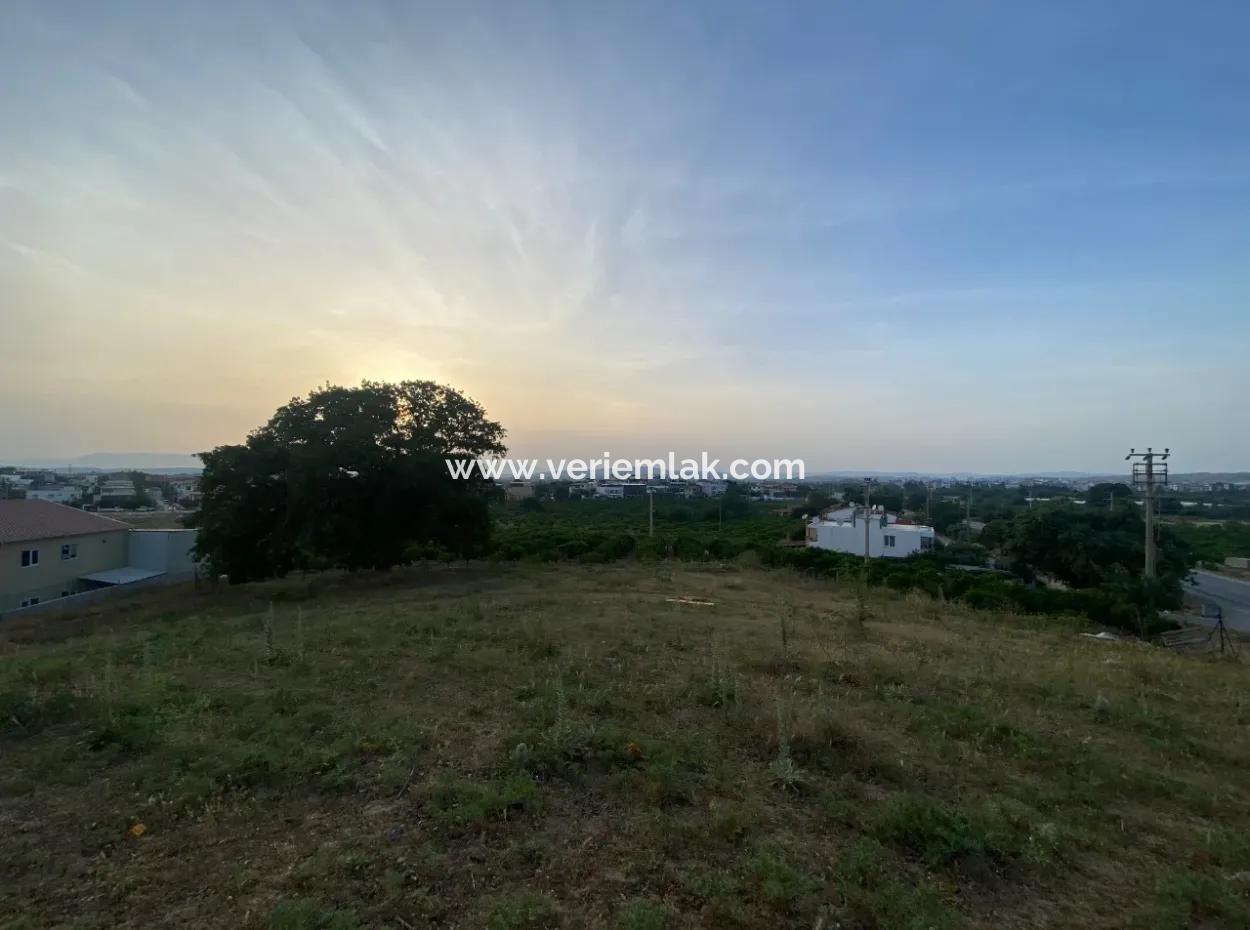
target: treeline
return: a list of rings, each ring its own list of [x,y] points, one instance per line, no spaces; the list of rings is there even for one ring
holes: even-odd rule
[[[1179,522],[1168,525],[1168,529],[1191,548],[1198,560],[1206,564],[1221,565],[1229,556],[1250,557],[1250,522],[1230,522],[1217,525],[1207,525]]]

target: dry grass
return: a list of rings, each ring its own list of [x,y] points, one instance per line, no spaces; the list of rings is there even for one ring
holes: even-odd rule
[[[1178,656],[1143,645],[1092,643],[1063,622],[979,614],[917,598],[870,592],[863,623],[853,588],[739,568],[618,565],[599,568],[477,567],[397,572],[381,578],[329,576],[204,593],[170,589],[68,620],[34,618],[0,629],[0,915],[18,926],[425,927],[651,930],[687,927],[1247,927],[1250,886],[1250,740],[1246,666]],[[683,595],[715,605],[673,603]]]

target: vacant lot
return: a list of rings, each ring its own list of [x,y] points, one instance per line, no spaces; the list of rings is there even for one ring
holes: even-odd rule
[[[599,568],[468,567],[405,571],[382,577],[326,577],[202,593],[170,589],[71,620],[37,618],[0,628],[0,915],[19,927],[96,926],[583,928],[888,927],[1245,927],[1250,925],[1250,682],[1245,664],[1182,657],[1140,644],[1091,642],[1063,622],[976,614],[923,599],[871,592],[862,612],[853,591],[779,572],[618,564]]]

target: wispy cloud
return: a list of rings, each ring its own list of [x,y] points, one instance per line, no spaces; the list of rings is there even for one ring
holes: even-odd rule
[[[670,438],[760,446],[776,442],[829,466],[849,460],[913,467],[972,466],[942,457],[940,421],[952,438],[1069,408],[1129,405],[1140,376],[1116,367],[1132,348],[1145,370],[1184,381],[1177,393],[1197,403],[1210,391],[1157,335],[1170,316],[1209,338],[1204,355],[1216,368],[1229,362],[1246,325],[1250,131],[1229,123],[1221,96],[1174,100],[1166,76],[1114,72],[1125,42],[1148,48],[1161,36],[1119,37],[1093,23],[1086,34],[1036,11],[1027,30],[989,10],[925,19],[926,40],[899,41],[900,23],[884,12],[839,13],[836,30],[819,7],[726,14],[717,6],[592,9],[570,5],[340,6],[30,5],[13,6],[0,57],[0,125],[0,302],[22,336],[0,346],[0,389],[26,403],[0,411],[4,442],[27,456],[119,446],[100,437],[112,409],[127,408],[127,446],[188,449],[236,439],[284,399],[325,380],[427,376],[451,380],[483,399],[519,442]],[[1062,454],[1087,465],[1106,429],[1088,426],[1053,449],[1022,427],[1000,454],[1015,461]],[[1245,90],[1248,71],[1238,48],[1212,39],[1187,67],[1216,69]],[[1118,81],[1139,122],[1112,98],[1087,95],[1101,81]],[[1244,370],[1228,365],[1219,390],[1245,385]],[[1045,398],[1036,386],[1049,368],[1065,377]],[[898,437],[928,436],[913,455]],[[1016,78],[1002,76],[1009,45]],[[1213,440],[1204,455],[1233,455]]]

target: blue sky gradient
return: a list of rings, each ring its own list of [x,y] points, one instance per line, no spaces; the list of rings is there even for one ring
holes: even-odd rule
[[[645,4],[553,3],[17,3],[6,3],[0,37],[0,383],[0,459],[123,449],[189,451],[238,440],[284,400],[327,380],[438,378],[470,392],[507,426],[517,454],[643,456],[666,450],[806,457],[810,468],[1010,471],[1119,468],[1129,445],[1172,445],[1178,470],[1250,468],[1250,6],[1243,3]]]

